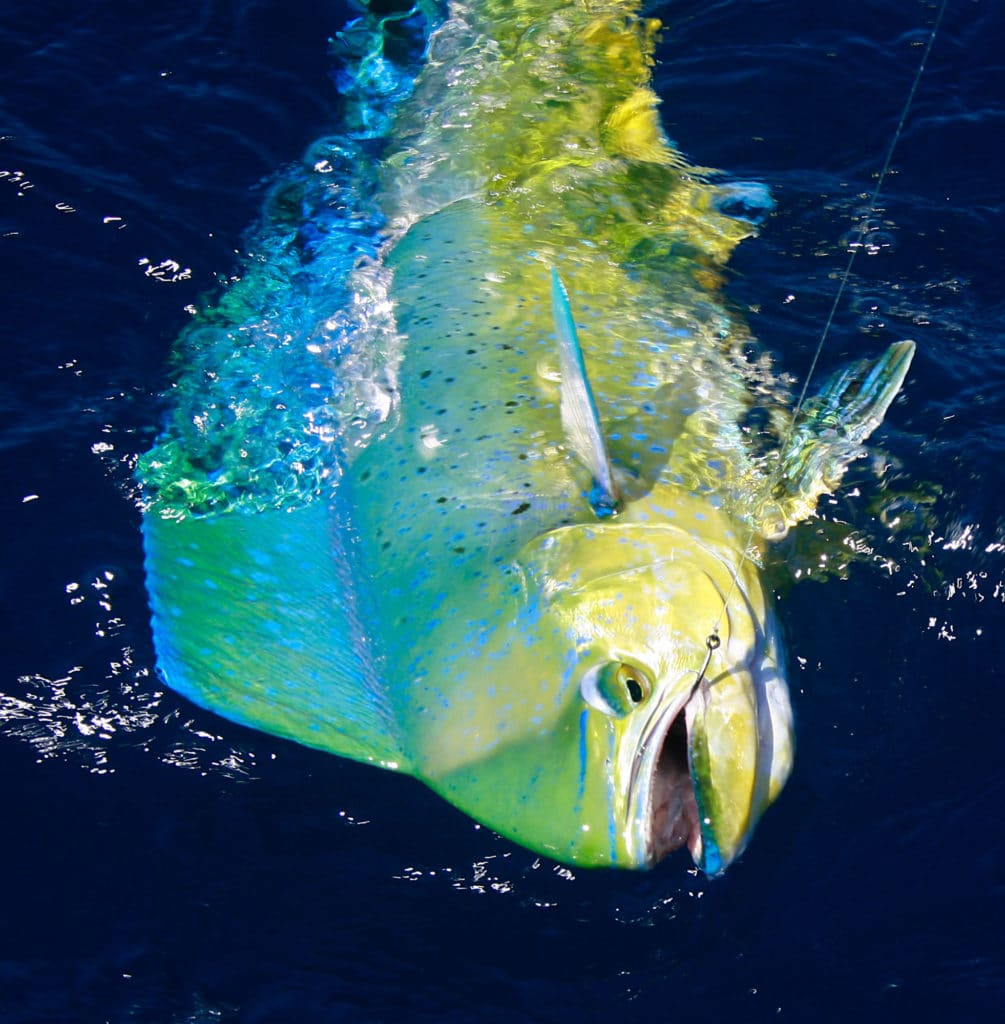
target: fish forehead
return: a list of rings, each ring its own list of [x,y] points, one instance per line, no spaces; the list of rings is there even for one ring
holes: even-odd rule
[[[498,375],[494,390],[520,390],[514,385],[535,386],[554,398],[559,362],[549,283],[552,265],[559,268],[573,300],[575,316],[583,326],[581,341],[602,414],[619,412],[624,398],[678,382],[691,371],[686,362],[707,341],[701,317],[680,302],[664,303],[622,267],[615,265],[585,238],[548,238],[548,208],[539,209],[523,226],[511,222],[512,211],[504,201],[468,200],[456,203],[415,225],[387,256],[394,275],[392,294],[398,328],[407,340],[403,371],[408,378],[410,362],[419,372],[452,363],[455,377],[482,391],[485,374]],[[426,378],[423,389],[412,383],[413,393],[437,391],[437,381]],[[546,422],[557,438],[559,423],[553,416]],[[477,409],[479,421],[484,422],[486,409]]]
[[[563,444],[557,389],[559,360],[548,287],[551,261],[562,268],[580,327],[583,353],[602,423],[612,424],[669,390],[689,396],[691,413],[698,395],[715,394],[724,419],[742,406],[744,391],[735,369],[716,357],[722,347],[726,321],[686,278],[671,302],[579,239],[550,255],[508,222],[504,205],[471,200],[457,203],[415,225],[386,256],[394,277],[390,296],[404,352],[399,371],[398,436],[404,434],[426,460],[442,462],[441,456],[483,458],[487,446],[523,453]]]
[[[586,482],[565,450],[556,384],[557,358],[550,307],[545,303],[547,270],[524,249],[501,244],[495,236],[498,215],[469,203],[417,225],[391,256],[395,278],[392,292],[399,331],[404,335],[404,355],[398,372],[399,414],[394,429],[355,458],[349,475],[354,499],[364,517],[369,505],[381,537],[387,571],[435,548],[439,565],[470,566],[476,547],[498,558],[513,554],[533,536],[560,524],[587,521],[593,513],[580,494]],[[665,384],[681,374],[670,345],[653,345],[638,336],[638,322],[622,312],[616,339],[633,353],[601,353],[599,344],[586,354],[597,377],[598,400],[608,418],[639,404],[654,384]],[[613,332],[592,331],[610,346]]]
[[[553,529],[591,524],[596,518],[584,494],[591,482],[565,447],[557,387],[558,358],[548,291],[549,270],[523,232],[507,221],[504,208],[465,200],[415,224],[387,256],[394,277],[391,295],[404,352],[398,371],[399,409],[393,429],[356,456],[344,481],[372,600],[370,618],[384,638],[387,667],[406,720],[423,709],[415,730],[434,733],[432,707],[465,707],[465,714],[503,718],[512,673],[528,674],[523,638],[512,634],[527,597],[525,582],[510,569],[524,546]],[[601,417],[610,423],[645,405],[657,389],[671,387],[691,401],[695,392],[692,355],[705,339],[700,329],[685,329],[683,315],[636,300],[640,286],[608,262],[577,249],[569,278],[583,322],[583,348]],[[550,636],[551,649],[529,664],[547,667],[541,678],[527,676],[531,689],[550,685],[558,694],[567,651],[576,649],[575,633]],[[535,699],[525,708],[529,717],[547,719]],[[521,727],[511,708],[503,732]],[[470,711],[474,693],[482,702],[482,711]],[[622,553],[614,552],[613,566],[620,569]]]

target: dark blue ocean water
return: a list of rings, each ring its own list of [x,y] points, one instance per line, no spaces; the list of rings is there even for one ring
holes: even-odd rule
[[[919,342],[913,373],[879,440],[892,467],[880,492],[863,466],[852,475],[863,497],[842,498],[836,512],[867,531],[875,552],[845,580],[800,583],[781,599],[800,737],[795,775],[743,858],[720,882],[696,876],[681,856],[646,875],[568,871],[481,830],[417,784],[229,725],[163,689],[155,679],[129,467],[159,422],[167,353],[192,304],[239,268],[244,231],[257,215],[270,178],[339,122],[326,39],[348,16],[341,3],[182,0],[170,4],[7,2],[0,7],[0,272],[5,370],[0,387],[2,560],[0,1022],[413,1022],[725,1019],[823,1021],[998,1019],[1005,1006],[1005,643],[1005,322],[1004,318],[1005,13],[993,0],[951,0],[881,197],[876,251],[859,259],[822,357],[825,370],[903,336]],[[652,6],[666,22],[658,79],[667,130],[693,161],[768,183],[779,205],[758,238],[741,246],[729,290],[764,344],[795,374],[805,374],[846,259],[844,244],[880,169],[938,6],[926,1],[684,0]]]

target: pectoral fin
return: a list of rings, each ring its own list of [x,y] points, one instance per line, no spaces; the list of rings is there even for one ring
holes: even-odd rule
[[[762,517],[762,532],[769,540],[783,536],[789,527],[811,515],[820,496],[835,490],[849,464],[863,454],[862,444],[882,422],[889,407],[899,392],[909,369],[915,350],[914,341],[902,341],[890,346],[877,360],[856,363],[833,377],[819,394],[805,403],[797,418],[780,458],[780,473],[772,500],[765,507]]]
[[[364,629],[353,583],[353,567],[344,534],[327,502],[317,500],[300,509],[233,512],[212,516],[171,521],[148,513],[143,524],[147,573],[158,667],[169,685],[195,702],[237,722],[352,758],[408,771],[376,667],[378,660]]]
[[[621,508],[621,498],[615,481],[607,448],[565,289],[556,270],[552,269],[552,307],[559,349],[561,374],[560,395],[561,418],[567,442],[577,458],[592,475],[593,485],[589,498],[596,514],[602,518],[614,514]]]

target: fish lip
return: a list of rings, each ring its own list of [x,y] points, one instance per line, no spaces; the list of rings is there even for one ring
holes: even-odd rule
[[[640,860],[647,866],[653,866],[669,854],[686,845],[695,864],[702,866],[704,846],[698,797],[688,759],[687,707],[695,693],[691,686],[675,700],[656,709],[642,728],[642,739],[632,764],[629,782],[629,803]],[[683,737],[670,734],[678,730],[683,730]],[[681,752],[679,742],[682,737],[684,746]]]

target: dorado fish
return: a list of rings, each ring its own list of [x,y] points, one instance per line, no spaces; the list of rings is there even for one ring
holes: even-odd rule
[[[571,865],[647,868],[684,845],[702,871],[715,876],[735,861],[792,770],[793,725],[776,614],[761,574],[770,546],[832,491],[899,391],[914,350],[908,341],[841,373],[796,410],[747,354],[752,338],[721,292],[725,260],[771,206],[766,191],[689,166],[663,133],[651,81],[656,24],[632,0],[460,0],[361,17],[338,36],[347,132],[320,141],[274,189],[241,277],[182,334],[169,421],[137,470],[146,494],[142,532],[158,668],[169,686],[221,716],[321,749],[417,777],[465,813],[518,843]],[[765,430],[750,427],[751,409],[768,409]]]

